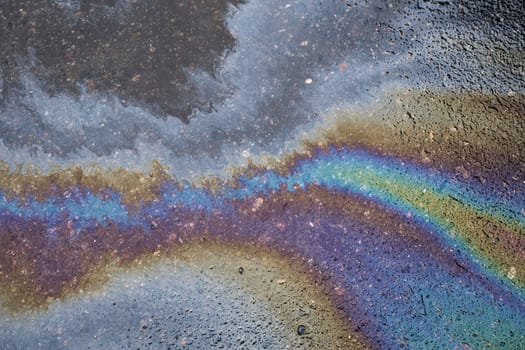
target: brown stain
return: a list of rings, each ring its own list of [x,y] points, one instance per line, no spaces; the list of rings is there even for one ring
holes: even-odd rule
[[[170,179],[176,181],[168,174],[167,169],[155,159],[152,163],[149,172],[131,171],[121,168],[110,170],[105,170],[96,165],[83,169],[79,166],[62,169],[54,169],[44,175],[35,167],[29,165],[24,167],[18,166],[13,172],[5,162],[0,162],[0,187],[9,198],[16,196],[23,199],[30,195],[38,200],[43,200],[51,196],[62,196],[73,187],[84,188],[96,194],[102,194],[107,188],[119,193],[122,197],[122,203],[137,207],[141,202],[147,203],[160,195],[162,183]]]
[[[312,137],[304,142],[307,148],[325,147],[329,145],[354,147],[359,145],[383,154],[406,157],[420,163],[429,164],[453,172],[465,179],[476,177],[483,183],[487,177],[501,182],[506,181],[509,192],[522,185],[525,165],[525,95],[490,95],[472,92],[436,92],[407,90],[390,92],[378,102],[358,108],[339,111],[328,118],[331,125],[321,125]]]

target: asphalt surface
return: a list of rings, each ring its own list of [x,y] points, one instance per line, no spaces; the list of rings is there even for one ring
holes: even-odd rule
[[[525,8],[522,1],[342,1],[272,0],[222,1],[50,0],[28,1],[0,0],[0,161],[14,173],[19,165],[34,166],[35,178],[54,169],[95,166],[98,170],[148,171],[153,161],[159,161],[175,179],[195,181],[207,176],[230,179],[233,170],[273,157],[279,159],[292,152],[308,152],[308,147],[352,143],[386,157],[395,157],[425,165],[432,183],[437,172],[450,173],[453,180],[499,200],[493,207],[519,206],[525,198],[524,166]],[[358,257],[360,249],[339,226],[337,235],[322,239],[313,217],[319,213],[308,207],[297,216],[307,229],[297,224],[295,232],[282,234],[288,202],[273,204],[282,211],[261,218],[248,216],[263,204],[249,196],[243,216],[260,236],[252,237],[250,229],[239,229],[248,245],[218,244],[190,245],[160,257],[146,250],[144,261],[118,267],[112,262],[79,285],[64,298],[50,299],[44,306],[15,314],[7,306],[0,318],[0,349],[181,349],[327,349],[411,347],[411,342],[387,329],[394,322],[371,310],[387,291],[365,294],[381,276],[363,277],[362,285],[354,281],[340,261],[351,261],[359,274],[375,264],[351,260],[339,247],[351,247]],[[477,227],[475,240],[484,233],[491,243],[485,251],[500,256],[499,239],[513,246],[512,257],[523,257],[522,240],[505,236],[499,226],[507,217],[483,222],[482,213],[466,224],[453,212],[450,233],[460,225]],[[499,328],[489,345],[503,349],[520,348],[523,300],[514,295],[520,307],[495,305],[495,318],[508,316],[510,330]],[[474,270],[453,257],[463,248],[451,245],[431,257],[439,270],[450,268],[455,296],[463,283],[484,285]],[[135,189],[130,183],[159,180],[116,176],[108,172],[115,182],[93,175],[85,186],[114,188],[137,201],[160,195],[157,187]],[[4,241],[31,251],[29,240],[14,235],[8,219],[1,217],[0,232]],[[356,307],[345,294],[345,290],[367,297],[363,323],[352,324]],[[2,182],[2,191],[44,193],[38,185],[15,181]],[[384,263],[397,246],[385,238],[380,248],[370,240],[366,257],[383,248]],[[283,254],[262,250],[249,242],[275,243],[279,238],[288,250]],[[7,275],[28,262],[13,255]],[[522,275],[519,263],[503,273],[510,280]],[[451,339],[449,346],[468,348],[467,340]],[[421,293],[422,310],[415,317],[432,313]],[[34,224],[15,217],[13,226],[27,228]],[[414,215],[410,211],[391,221],[397,224]],[[41,269],[51,277],[60,266],[51,266]],[[372,238],[376,231],[367,230],[353,233]],[[518,234],[524,230],[519,220],[512,227]],[[490,295],[488,287],[478,294],[480,300]],[[300,252],[309,258],[293,265]],[[513,216],[525,215],[525,209],[513,209]],[[450,209],[459,203],[456,197],[450,197]],[[368,210],[351,214],[366,218]],[[305,271],[309,263],[320,270]],[[419,339],[416,346],[433,343]],[[46,248],[53,255],[53,242]],[[456,317],[471,317],[467,311]],[[337,283],[329,278],[342,275]],[[69,221],[62,224],[71,232]],[[423,262],[418,268],[427,273]],[[340,204],[343,209],[355,204]]]

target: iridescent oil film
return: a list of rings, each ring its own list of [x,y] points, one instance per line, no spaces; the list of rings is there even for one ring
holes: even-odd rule
[[[522,1],[238,0],[0,0],[0,349],[525,349],[525,7]]]

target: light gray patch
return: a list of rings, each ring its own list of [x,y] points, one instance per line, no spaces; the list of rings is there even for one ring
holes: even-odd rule
[[[297,128],[313,120],[318,109],[333,103],[335,96],[313,109],[312,101],[317,102],[314,88],[321,81],[324,70],[318,71],[320,66],[329,68],[335,66],[350,53],[359,66],[367,59],[377,19],[382,12],[374,8],[362,7],[359,13],[350,14],[342,2],[323,4],[294,1],[287,4],[276,1],[269,3],[251,2],[239,8],[231,6],[228,26],[234,35],[237,43],[235,50],[227,55],[223,65],[217,68],[213,77],[204,71],[185,69],[189,88],[187,99],[195,106],[191,123],[187,126],[170,118],[163,120],[157,118],[147,105],[127,101],[123,103],[118,97],[90,91],[84,84],[79,84],[80,94],[76,96],[61,93],[54,95],[47,94],[38,79],[28,74],[22,74],[21,88],[11,95],[5,110],[3,144],[19,153],[24,148],[35,155],[32,161],[47,153],[60,164],[86,163],[79,155],[92,154],[97,157],[110,158],[126,167],[140,167],[137,159],[168,159],[167,164],[178,177],[210,171],[219,171],[231,163],[236,165],[263,153],[280,154],[297,147],[294,138]],[[362,85],[367,78],[360,69],[348,78],[359,76]],[[145,144],[150,144],[146,148],[154,151],[148,157],[141,148]],[[21,115],[20,123],[14,123],[8,116]],[[32,126],[26,130],[21,126],[29,119]],[[39,61],[30,57],[31,65],[38,68]],[[346,89],[353,92],[352,96],[362,96],[362,91]],[[368,25],[370,30],[362,31],[362,25]],[[156,147],[164,151],[162,155],[155,151]],[[394,15],[387,11],[385,20]],[[132,158],[119,158],[128,153]],[[306,83],[313,78],[313,85]]]
[[[4,88],[4,81],[2,71],[1,65],[0,67],[0,102],[4,101],[3,100],[4,92],[3,86]]]
[[[113,19],[117,21],[122,19],[130,10],[132,5],[138,1],[136,0],[52,0],[57,6],[63,10],[65,15],[70,17],[72,21],[69,23],[73,24],[77,22],[79,12],[85,12],[93,20],[104,17]]]
[[[66,11],[71,13],[72,14],[80,10],[80,8],[81,0],[53,0],[53,1],[57,6]]]
[[[5,349],[122,349],[153,348],[157,349],[180,348],[204,349],[219,348],[220,344],[225,348],[285,349],[288,344],[291,332],[283,328],[282,324],[273,316],[271,306],[263,300],[256,300],[252,294],[210,272],[199,273],[182,263],[170,264],[152,269],[145,269],[137,273],[120,273],[100,290],[91,294],[86,293],[68,300],[55,302],[45,311],[38,311],[18,317],[0,316],[0,348]]]
[[[179,178],[195,179],[205,174],[223,175],[228,165],[241,166],[250,158],[258,159],[266,154],[279,156],[288,151],[301,149],[298,140],[318,124],[319,116],[334,108],[371,102],[393,87],[461,89],[472,88],[484,91],[523,91],[523,60],[519,60],[523,39],[518,38],[519,28],[513,28],[512,19],[492,23],[498,34],[493,34],[476,13],[468,13],[469,19],[458,24],[454,7],[447,2],[434,3],[409,1],[390,4],[380,1],[353,3],[348,6],[343,2],[273,1],[251,1],[239,7],[231,6],[226,25],[237,41],[234,49],[223,56],[212,74],[199,68],[184,68],[186,87],[182,88],[184,99],[193,110],[188,126],[173,118],[158,119],[154,104],[131,100],[123,102],[117,95],[89,89],[85,83],[78,83],[79,96],[66,93],[49,94],[45,88],[45,68],[36,76],[22,72],[19,90],[13,90],[1,107],[3,159],[37,163],[43,166],[51,160],[63,166],[96,162],[133,169],[147,167],[153,159],[160,159]],[[24,66],[32,71],[41,66],[35,54],[30,53]],[[483,54],[495,50],[499,40],[508,54]],[[467,41],[477,48],[463,53]],[[482,41],[490,46],[478,46]]]

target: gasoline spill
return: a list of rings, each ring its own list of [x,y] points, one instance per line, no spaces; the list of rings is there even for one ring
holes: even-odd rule
[[[523,46],[522,5],[481,2],[333,2],[256,0],[205,2],[48,1],[46,6],[8,1],[0,4],[1,36],[8,45],[0,49],[0,345],[1,349],[36,348],[240,348],[346,349],[377,348],[520,348],[525,341],[525,99],[519,50]]]
[[[259,165],[240,170],[231,180],[209,179],[198,185],[175,181],[158,162],[148,174],[125,172],[96,173],[101,169],[69,169],[43,175],[36,172],[4,168],[2,215],[3,224],[2,287],[6,308],[23,315],[35,308],[45,315],[64,303],[81,303],[87,290],[94,298],[116,281],[108,276],[108,266],[125,276],[127,270],[133,277],[140,260],[172,254],[176,263],[192,250],[192,260],[232,259],[213,264],[220,275],[232,276],[245,292],[255,293],[252,300],[269,308],[268,317],[281,317],[279,330],[287,329],[322,349],[322,342],[316,336],[326,335],[343,343],[361,337],[372,339],[399,323],[400,316],[414,313],[412,321],[404,320],[396,335],[418,328],[414,341],[421,343],[438,324],[448,324],[449,334],[463,335],[465,317],[477,333],[493,334],[490,325],[497,320],[505,320],[503,329],[518,330],[523,326],[523,275],[524,219],[518,197],[498,197],[499,186],[489,176],[483,184],[472,182],[452,170],[459,160],[448,157],[452,165],[437,166],[417,157],[417,153],[397,154],[392,146],[386,154],[379,145],[355,142],[350,131],[330,143],[310,147],[308,152],[272,162],[281,166],[271,170]],[[261,251],[260,260],[276,251],[283,256],[279,260],[288,266],[281,277],[264,278],[263,262],[256,268],[229,254],[240,243]],[[333,321],[327,322],[327,315],[309,318],[311,324],[305,324],[299,314],[312,311],[283,310],[283,306],[299,305],[307,293],[317,293],[316,302],[331,306]],[[221,257],[210,257],[210,248],[189,242],[220,241]],[[404,150],[401,135],[384,132],[382,139]],[[289,279],[301,276],[303,270],[316,282],[307,287]],[[475,143],[478,129],[469,128],[462,140]],[[324,325],[338,324],[336,335],[318,328]],[[477,313],[454,317],[466,305]],[[273,294],[275,285],[288,291],[279,297]],[[444,150],[447,144],[435,139],[436,150]],[[258,324],[273,329],[276,319]],[[186,276],[188,287],[200,281]],[[513,161],[508,161],[507,169],[517,171]],[[153,266],[141,271],[155,275]],[[165,283],[181,283],[175,273],[172,282]],[[294,338],[286,339],[285,344],[295,344]],[[442,113],[441,101],[434,113]],[[224,288],[222,279],[215,288]],[[445,339],[437,338],[436,342],[442,345]],[[370,313],[382,313],[379,319]],[[513,187],[520,192],[521,183]],[[472,300],[470,292],[479,296]]]

